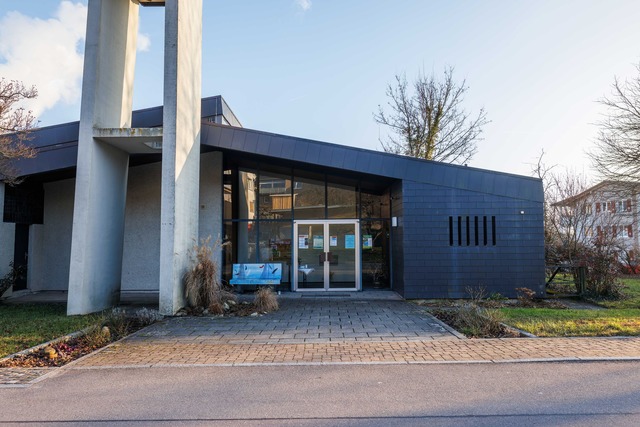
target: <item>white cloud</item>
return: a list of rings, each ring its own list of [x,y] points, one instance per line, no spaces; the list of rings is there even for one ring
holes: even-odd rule
[[[38,99],[25,101],[25,107],[32,110],[36,117],[46,110],[50,109],[60,101],[70,104],[75,103],[79,100],[83,65],[83,56],[82,51],[86,25],[87,7],[83,4],[65,0],[61,2],[53,17],[48,19],[33,18],[17,12],[10,12],[0,18],[0,76],[21,81],[26,85],[35,85],[39,93]]]
[[[305,12],[312,8],[312,1],[310,0],[295,0],[296,5],[301,8],[303,12]]]
[[[148,35],[142,33],[138,33],[137,40],[137,51],[141,52],[145,52],[148,51],[151,45],[151,41]]]

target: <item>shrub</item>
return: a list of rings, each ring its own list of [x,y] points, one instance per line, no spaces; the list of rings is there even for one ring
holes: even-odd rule
[[[156,310],[149,309],[145,307],[137,310],[133,313],[133,317],[136,322],[141,326],[147,326],[156,322],[163,319],[163,316]]]
[[[113,337],[113,339],[118,339],[127,335],[129,331],[132,327],[132,318],[128,316],[125,310],[121,308],[116,307],[111,310],[105,317],[102,323],[102,327],[107,327],[110,333]]]
[[[620,275],[616,258],[616,252],[613,247],[597,239],[592,246],[583,248],[581,255],[581,264],[587,267],[586,282],[586,290],[587,296],[598,298],[605,298],[618,299],[624,297],[622,290],[624,286],[619,279]]]
[[[502,293],[496,292],[494,292],[488,296],[487,299],[489,301],[506,301],[509,299],[501,294]]]
[[[14,264],[12,260],[9,264],[10,268],[9,272],[2,278],[0,280],[0,298],[9,288],[13,287],[20,278],[23,278],[26,273],[26,267],[22,265],[17,267]]]
[[[206,309],[212,314],[222,314],[224,311],[224,300],[235,300],[235,296],[222,288],[222,284],[219,278],[219,269],[218,264],[213,258],[213,253],[220,248],[220,244],[217,240],[213,246],[210,244],[211,238],[201,240],[200,245],[195,245],[192,249],[192,267],[185,272],[183,279],[187,303],[192,307],[200,307]]]
[[[469,295],[470,300],[453,312],[452,322],[456,328],[461,330],[466,335],[474,337],[490,337],[499,336],[503,333],[502,318],[501,313],[497,310],[482,307],[486,293],[486,288],[479,286],[465,288],[466,293]]]
[[[503,332],[503,328],[502,324],[503,318],[499,310],[491,309],[486,309],[471,303],[463,306],[458,309],[455,314],[454,321],[457,327],[466,335],[474,337],[491,337],[500,336]]]
[[[279,308],[279,304],[276,295],[271,287],[261,287],[256,291],[254,300],[254,304],[258,312],[268,312],[277,311]]]
[[[516,288],[517,295],[517,299],[520,306],[525,307],[531,307],[534,305],[535,291],[525,287],[520,288]]]

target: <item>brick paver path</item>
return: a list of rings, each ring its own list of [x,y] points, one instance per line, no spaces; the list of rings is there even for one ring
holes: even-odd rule
[[[398,363],[489,362],[556,360],[640,359],[640,338],[587,338],[511,339],[461,339],[451,333],[420,308],[403,301],[365,301],[283,300],[281,311],[260,317],[236,318],[174,318],[155,325],[74,364],[73,368],[138,366],[233,365],[280,364]]]
[[[196,342],[192,343],[158,343],[134,341],[126,341],[108,348],[77,363],[73,368],[92,367],[215,365],[221,366],[267,364],[328,364],[351,363],[430,363],[457,362],[500,362],[557,360],[640,359],[640,338],[567,338],[539,339],[521,338],[523,339],[451,340],[397,342],[347,342],[318,344],[217,344]]]
[[[465,339],[453,333],[421,308],[406,302],[393,300],[305,299],[282,299],[280,311],[259,317],[213,318],[171,318],[143,330],[122,341],[68,365],[65,369],[84,369],[130,367],[177,366],[237,366],[262,364],[425,363],[465,363],[480,362],[489,363],[564,360],[640,360],[640,337],[606,338],[565,338]],[[46,369],[5,369],[0,369],[0,387],[28,385],[52,370]]]

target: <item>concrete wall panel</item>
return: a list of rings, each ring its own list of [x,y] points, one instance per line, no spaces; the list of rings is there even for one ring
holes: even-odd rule
[[[30,225],[30,246],[28,288],[33,291],[51,290],[66,291],[68,287],[73,216],[75,179],[68,179],[44,184],[44,220],[42,225]]]
[[[121,292],[138,291],[158,291],[160,244],[160,201],[161,163],[153,163],[146,165],[130,168],[129,175],[125,216],[125,227],[123,251]]]

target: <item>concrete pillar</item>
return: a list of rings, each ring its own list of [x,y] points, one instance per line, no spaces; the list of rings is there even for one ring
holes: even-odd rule
[[[78,147],[78,154],[69,281],[68,315],[94,312],[109,307],[118,301],[121,274],[128,159],[128,153],[94,139],[94,129],[131,127],[133,86],[138,24],[138,5],[130,0],[89,0]]]
[[[211,244],[222,243],[223,193],[223,156],[221,152],[212,152],[201,155],[200,172],[200,190],[199,201],[200,205],[199,214],[199,235],[200,239],[205,239],[211,236]],[[219,280],[222,276],[222,252],[220,247],[218,246],[213,254],[214,260],[218,262],[218,266]]]
[[[201,110],[201,61],[202,39],[202,0],[166,0],[165,5],[165,46],[164,91],[161,216],[160,277],[159,283],[160,299],[160,313],[173,314],[185,303],[182,282],[182,276],[190,264],[190,250],[198,241],[198,211]]]

